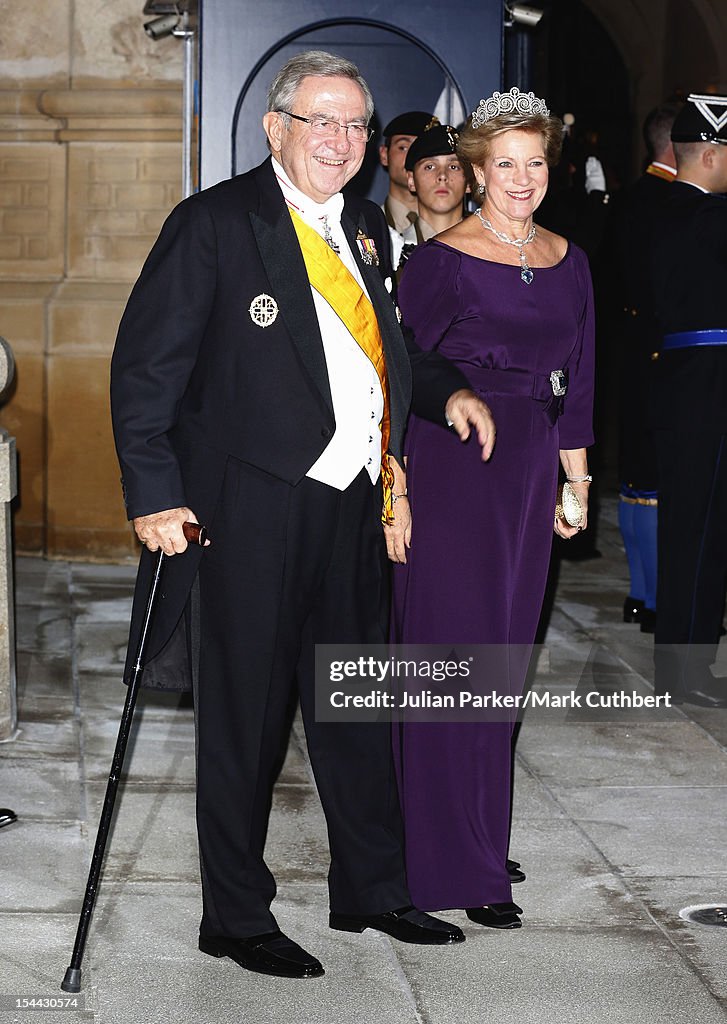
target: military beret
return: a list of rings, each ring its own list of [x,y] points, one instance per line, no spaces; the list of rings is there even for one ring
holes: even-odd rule
[[[675,119],[671,131],[672,142],[717,142],[727,145],[727,96],[690,94],[684,106]]]
[[[405,135],[418,136],[428,128],[439,123],[439,119],[430,113],[422,111],[410,111],[401,114],[392,119],[385,127],[382,134],[385,139],[390,139],[395,135]]]
[[[419,160],[434,156],[455,154],[458,135],[453,126],[440,124],[424,132],[416,138],[409,148],[405,161],[405,170],[412,171]]]

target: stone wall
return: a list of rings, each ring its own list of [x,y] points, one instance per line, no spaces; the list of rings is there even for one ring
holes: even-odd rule
[[[154,42],[143,33],[142,0],[0,0],[0,334],[9,340],[18,362],[14,394],[0,411],[0,426],[17,438],[20,494],[15,518],[16,546],[21,550],[76,557],[124,558],[137,550],[123,510],[108,411],[108,365],[118,322],[128,293],[166,213],[180,197],[182,44],[173,37]],[[643,114],[673,88],[676,71],[685,81],[727,86],[727,4],[720,0],[583,0],[612,35],[622,53],[633,83],[637,152]],[[674,11],[684,6],[683,22],[713,45],[705,67],[702,46],[696,55],[673,38]]]
[[[108,409],[108,367],[118,322],[132,284],[167,212],[181,197],[181,111],[182,43],[172,37],[153,43],[143,32],[142,0],[25,0],[0,0],[3,30],[0,39],[0,332],[10,343],[17,359],[17,380],[12,397],[0,411],[0,425],[18,439],[20,493],[15,522],[17,548],[57,556],[119,558],[133,554],[137,548],[123,510]]]

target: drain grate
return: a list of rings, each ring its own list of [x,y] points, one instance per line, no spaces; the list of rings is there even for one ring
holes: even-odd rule
[[[679,916],[683,919],[691,923],[707,926],[727,927],[727,905],[723,904],[705,904],[686,907],[679,911]]]

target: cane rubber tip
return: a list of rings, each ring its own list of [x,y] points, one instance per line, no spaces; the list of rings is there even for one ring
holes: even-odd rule
[[[60,986],[62,991],[73,993],[78,993],[81,989],[81,969],[69,967],[65,973],[63,981]]]

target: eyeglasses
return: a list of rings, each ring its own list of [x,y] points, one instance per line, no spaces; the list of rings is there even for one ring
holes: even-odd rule
[[[297,120],[308,124],[311,132],[316,135],[337,137],[341,129],[345,132],[350,141],[367,143],[375,132],[365,125],[355,123],[344,125],[338,122],[320,117],[307,118],[285,110],[276,110],[277,113],[284,114]]]

